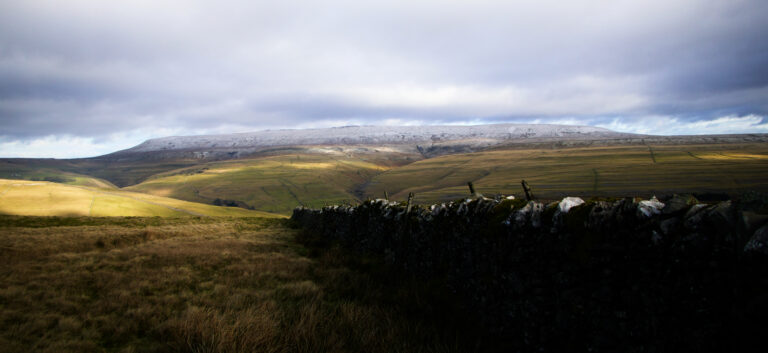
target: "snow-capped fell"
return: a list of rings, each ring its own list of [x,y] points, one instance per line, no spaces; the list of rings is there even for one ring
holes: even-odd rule
[[[254,132],[217,135],[181,136],[151,139],[124,152],[142,152],[180,150],[241,149],[277,146],[327,145],[381,145],[404,144],[427,144],[466,140],[485,140],[494,144],[509,140],[540,138],[590,138],[611,137],[623,135],[607,129],[596,127],[542,124],[495,124],[491,125],[456,126],[350,126],[333,128],[290,130],[269,130]]]

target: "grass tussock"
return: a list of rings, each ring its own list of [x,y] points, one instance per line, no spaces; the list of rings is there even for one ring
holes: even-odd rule
[[[214,219],[210,218],[162,219],[155,218],[91,219],[0,217],[0,352],[413,352],[467,351],[468,345],[456,341],[461,329],[452,328],[439,309],[441,305],[406,280],[384,276],[375,261],[349,257],[338,249],[322,250],[308,258],[309,251],[293,242],[296,230],[286,227],[286,221],[274,219]]]

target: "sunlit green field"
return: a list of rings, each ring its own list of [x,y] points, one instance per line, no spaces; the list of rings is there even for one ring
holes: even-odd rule
[[[44,216],[153,216],[172,217],[195,216],[246,216],[277,217],[277,215],[233,207],[221,207],[114,189],[69,185],[40,181],[12,180],[0,179],[0,214]]]
[[[354,157],[320,154],[303,154],[266,157],[257,159],[216,162],[159,174],[140,184],[125,188],[128,190],[156,195],[206,203],[211,203],[217,198],[243,202],[257,210],[287,214],[298,205],[318,207],[326,203],[334,204],[359,199],[355,194],[355,189],[363,185],[373,176],[390,168],[383,164]]]
[[[468,195],[467,182],[472,181],[479,192],[486,194],[504,193],[522,196],[521,180],[526,180],[532,187],[536,198],[556,199],[566,196],[646,196],[688,192],[736,193],[749,190],[768,191],[768,144],[724,144],[723,145],[637,146],[594,147],[561,149],[529,149],[499,150],[467,154],[449,155],[420,161],[376,175],[365,189],[365,194],[382,197],[385,189],[392,198],[404,200],[409,192],[415,192],[417,202],[430,202],[453,199]]]

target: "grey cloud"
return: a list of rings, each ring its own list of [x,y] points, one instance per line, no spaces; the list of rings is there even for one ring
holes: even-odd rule
[[[0,8],[0,135],[10,140],[62,134],[95,138],[122,131],[178,129],[186,131],[212,131],[230,126],[246,129],[319,125],[340,121],[371,124],[388,119],[442,123],[469,121],[560,121],[567,118],[593,123],[671,114],[687,122],[729,115],[768,115],[768,23],[763,18],[768,11],[768,2],[758,0],[722,1],[691,0],[671,1],[461,1],[345,1],[223,2],[183,1],[122,3],[78,0],[66,2],[2,2]]]

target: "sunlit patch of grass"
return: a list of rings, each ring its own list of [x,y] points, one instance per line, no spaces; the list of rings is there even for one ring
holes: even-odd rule
[[[0,180],[0,184],[9,187],[0,198],[0,213],[24,215],[62,215],[73,216],[77,215],[88,216],[93,197],[92,192],[75,187],[45,182],[31,182],[7,180]]]
[[[160,188],[158,188],[154,190],[153,195],[164,197],[168,197],[172,194],[173,190],[172,188],[164,188],[166,189]]]
[[[159,205],[137,201],[133,199],[109,194],[95,194],[89,215],[97,217],[102,216],[145,216],[149,215],[165,217],[174,217],[187,216],[188,214]]]
[[[67,185],[48,182],[37,182],[0,179],[0,214],[47,216],[151,216],[174,217],[187,216],[282,217],[278,215],[232,207],[221,207],[120,190]]]
[[[768,155],[761,154],[745,153],[740,153],[733,152],[729,153],[708,153],[698,154],[697,156],[704,159],[719,160],[744,160],[757,159],[766,160],[768,159]]]
[[[300,169],[327,169],[335,167],[335,164],[329,163],[323,163],[319,162],[315,163],[305,163],[298,162],[294,163],[291,163],[285,167],[289,168]]]

